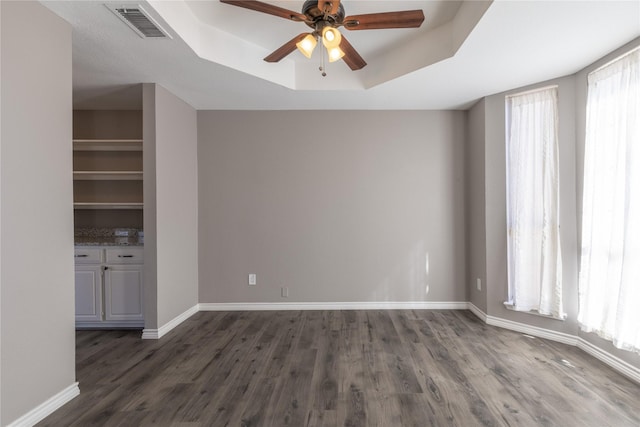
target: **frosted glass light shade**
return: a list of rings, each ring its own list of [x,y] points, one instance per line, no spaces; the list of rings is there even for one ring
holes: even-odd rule
[[[329,62],[334,62],[340,60],[346,54],[338,47],[333,47],[335,48],[327,49],[328,52]]]
[[[322,38],[324,46],[328,49],[339,47],[341,40],[341,34],[336,28],[330,27],[325,27],[322,31]]]
[[[307,36],[303,38],[300,42],[296,43],[297,48],[306,58],[311,58],[312,53],[317,44],[317,40],[312,34],[308,34]]]

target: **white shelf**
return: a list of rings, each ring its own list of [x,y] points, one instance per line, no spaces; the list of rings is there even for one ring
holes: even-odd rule
[[[74,202],[74,209],[131,209],[135,210],[136,209],[140,210],[143,209],[143,202]]]
[[[73,150],[76,151],[142,151],[142,139],[73,139]]]
[[[143,180],[143,171],[74,171],[73,174],[74,180]]]

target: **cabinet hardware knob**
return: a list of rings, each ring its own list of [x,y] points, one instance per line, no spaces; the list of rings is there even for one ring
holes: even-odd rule
[[[131,258],[134,256],[132,255],[118,255],[119,258]]]
[[[84,258],[89,256],[86,254],[75,254],[74,256],[77,258]]]

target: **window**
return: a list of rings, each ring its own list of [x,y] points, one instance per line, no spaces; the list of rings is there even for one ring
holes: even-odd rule
[[[509,300],[505,304],[511,309],[551,316],[560,319],[564,318],[562,302],[562,268],[559,227],[559,201],[557,109],[557,87],[550,87],[506,97],[507,227],[507,243]]]
[[[578,320],[583,330],[596,333],[612,341],[616,347],[640,352],[640,47],[592,73],[588,76],[588,89],[583,196],[581,264],[579,282],[579,311]]]

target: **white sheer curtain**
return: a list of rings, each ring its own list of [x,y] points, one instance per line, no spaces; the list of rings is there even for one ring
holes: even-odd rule
[[[557,108],[557,88],[553,87],[507,97],[507,203],[509,300],[506,304],[517,311],[533,311],[558,318],[564,318],[562,299],[562,267],[559,228],[559,202]]]
[[[596,333],[612,341],[616,347],[640,352],[640,48],[588,75],[588,94],[585,151],[582,229],[582,248],[579,284],[580,303],[578,320],[583,330]]]

